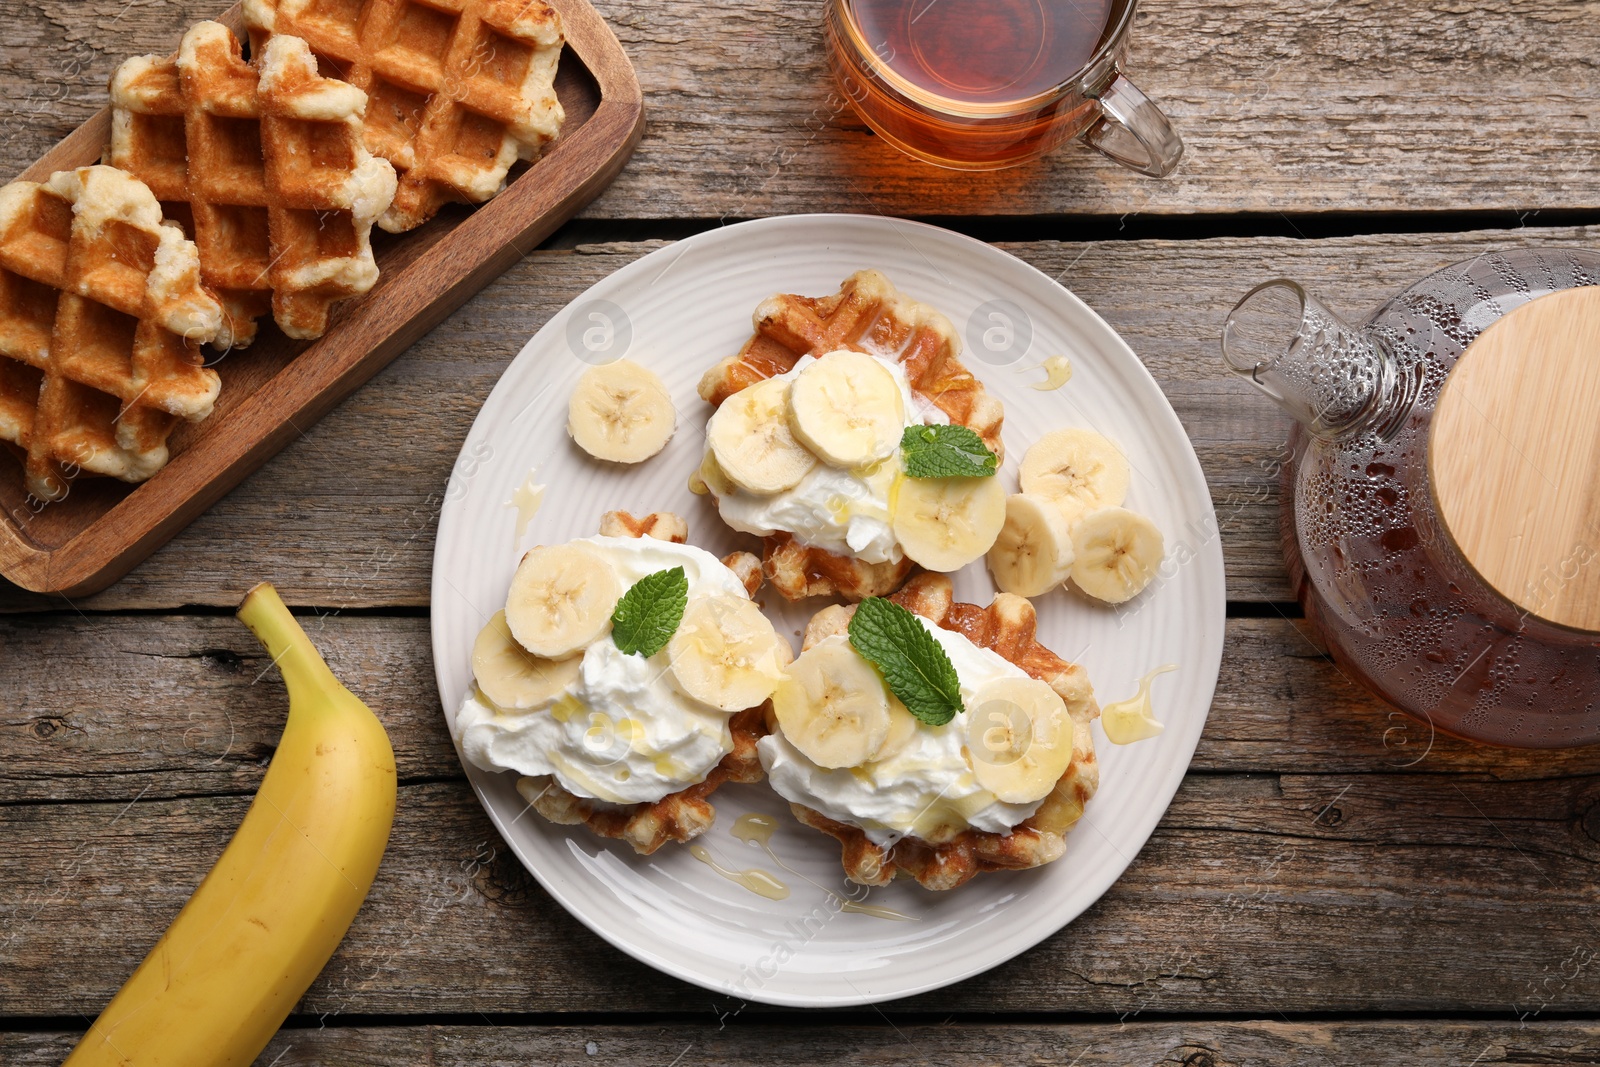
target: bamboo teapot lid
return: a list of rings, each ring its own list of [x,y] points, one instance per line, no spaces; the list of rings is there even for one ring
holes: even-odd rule
[[[1463,353],[1444,384],[1435,407],[1428,445],[1428,465],[1434,500],[1445,529],[1466,560],[1486,583],[1528,613],[1561,626],[1600,633],[1600,285],[1550,293],[1520,306],[1490,325]]]

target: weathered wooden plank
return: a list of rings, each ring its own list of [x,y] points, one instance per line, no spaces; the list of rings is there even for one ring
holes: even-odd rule
[[[1432,775],[1191,775],[1147,847],[1107,896],[1068,929],[985,976],[904,1002],[907,1011],[1071,1011],[1088,1013],[1471,1012],[1600,1012],[1600,969],[1593,968],[1600,841],[1591,813],[1600,805],[1600,776],[1524,783]],[[299,1009],[302,1013],[701,1011],[719,999],[663,976],[609,948],[552,902],[505,849],[464,783],[440,782],[402,787],[397,822],[378,882],[346,939]],[[93,1014],[171,920],[243,816],[249,798],[232,796],[99,804],[0,805],[0,835],[9,857],[0,871],[0,1015]],[[93,958],[96,966],[64,968],[61,961]]]
[[[1600,1026],[1584,1022],[1435,1021],[1288,1022],[1275,1020],[1053,1024],[933,1023],[900,1019],[893,1013],[876,1025],[805,1025],[747,1016],[725,1019],[706,1011],[703,1021],[631,1026],[342,1026],[283,1030],[257,1061],[263,1067],[313,1067],[335,1063],[352,1067],[428,1064],[434,1067],[478,1067],[483,1064],[535,1063],[552,1067],[604,1067],[652,1063],[718,1067],[770,1062],[803,1067],[839,1064],[987,1067],[997,1064],[1071,1064],[1084,1067],[1360,1067],[1401,1062],[1417,1067],[1537,1063],[1557,1067],[1593,1064],[1600,1055]],[[72,1047],[76,1033],[0,1034],[0,1059],[17,1067],[54,1067]]]
[[[0,721],[0,802],[123,798],[255,792],[283,729],[288,704],[281,678],[261,646],[242,624],[229,617],[73,616],[0,620],[0,646],[13,680],[7,684]],[[440,712],[425,619],[322,617],[301,620],[335,672],[357,690],[382,718],[390,735],[401,780],[460,774],[460,766]]]
[[[869,134],[838,97],[824,71],[819,5],[810,0],[698,3],[687,0],[598,0],[635,64],[647,95],[650,129],[635,159],[610,192],[589,209],[592,217],[746,217],[811,209],[930,215],[1444,210],[1600,207],[1597,121],[1590,103],[1600,91],[1600,24],[1592,2],[1536,5],[1509,0],[1472,0],[1443,7],[1420,0],[1307,6],[1288,0],[1149,0],[1140,7],[1131,66],[1142,86],[1168,109],[1189,147],[1177,174],[1163,182],[1138,178],[1078,146],[1039,163],[988,175],[953,174],[907,160]],[[101,105],[110,71],[126,55],[171,49],[188,22],[216,14],[226,3],[130,4],[120,0],[11,0],[0,58],[0,95],[9,136],[0,143],[0,171],[13,175]]]
[[[535,253],[486,289],[130,575],[79,606],[87,610],[233,604],[254,581],[270,577],[292,603],[342,607],[426,604],[434,529],[442,491],[475,412],[526,338],[575,295],[657,244],[609,244]],[[1288,597],[1277,541],[1277,482],[1273,470],[1288,424],[1269,403],[1223,370],[1217,348],[1221,321],[1238,297],[1256,282],[1281,273],[1298,278],[1356,317],[1428,270],[1493,249],[1528,243],[1600,244],[1594,227],[1348,238],[1311,241],[1272,238],[1082,243],[1039,242],[1001,245],[1067,285],[1106,318],[1144,359],[1182,419],[1208,475],[1222,533],[1231,599],[1280,601]],[[65,603],[0,586],[0,611],[66,607]]]
[[[11,674],[0,715],[0,804],[24,802],[122,801],[255,791],[281,731],[287,706],[282,686],[254,638],[229,617],[74,616],[0,619],[0,642]],[[1561,752],[1519,752],[1487,748],[1440,736],[1391,710],[1344,677],[1308,640],[1301,624],[1281,619],[1230,619],[1218,693],[1191,770],[1197,773],[1320,773],[1364,776],[1398,772],[1520,780],[1600,774],[1600,746]],[[330,617],[306,623],[334,669],[383,719],[394,742],[401,781],[460,777],[459,763],[444,725],[434,685],[426,619]],[[1124,695],[1101,691],[1107,701]]]

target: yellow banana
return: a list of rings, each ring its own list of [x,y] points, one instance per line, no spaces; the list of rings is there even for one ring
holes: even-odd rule
[[[254,801],[224,853],[158,943],[94,1023],[63,1067],[218,1067],[252,1063],[338,946],[371,886],[387,842],[395,811],[396,769],[388,735],[373,713],[337,681],[271,585],[262,583],[247,594],[237,614],[262,642],[285,678],[291,706],[284,733]]]

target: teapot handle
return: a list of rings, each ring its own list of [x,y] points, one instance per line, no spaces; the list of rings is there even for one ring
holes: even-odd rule
[[[1184,142],[1165,114],[1119,69],[1102,88],[1091,94],[1101,114],[1083,134],[1085,142],[1120,165],[1151,177],[1164,177],[1172,172],[1183,154]]]

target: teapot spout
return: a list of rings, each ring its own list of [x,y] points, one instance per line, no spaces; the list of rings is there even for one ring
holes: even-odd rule
[[[1230,369],[1247,378],[1316,437],[1329,441],[1375,428],[1385,436],[1399,428],[1415,394],[1400,384],[1394,358],[1387,348],[1343,320],[1295,282],[1279,278],[1255,287],[1236,305],[1225,322],[1221,338],[1223,356]]]

